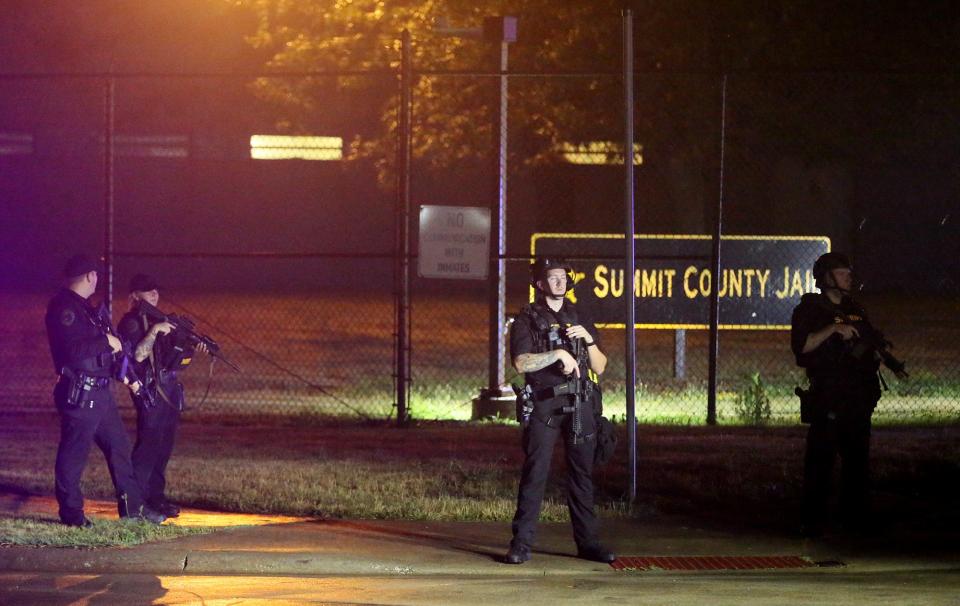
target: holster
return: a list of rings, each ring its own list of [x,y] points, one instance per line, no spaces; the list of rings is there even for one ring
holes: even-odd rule
[[[618,439],[613,425],[605,416],[597,415],[597,442],[594,454],[594,466],[600,466],[604,465],[612,459],[617,445]]]
[[[79,407],[84,406],[89,402],[92,408],[93,399],[90,395],[90,392],[98,389],[103,389],[109,385],[110,379],[103,377],[91,376],[81,372],[77,372],[70,368],[66,367],[61,369],[61,381],[66,381],[66,397],[65,404],[70,407]]]
[[[528,426],[530,417],[534,409],[534,405],[532,397],[532,388],[528,385],[521,387],[513,383],[512,387],[516,397],[516,404],[515,412],[517,421],[524,427]]]
[[[67,381],[67,391],[66,404],[71,407],[75,407],[79,406],[82,400],[84,391],[83,390],[84,385],[79,379],[76,373],[69,369],[65,368],[61,374],[62,380]]]
[[[161,380],[151,382],[149,387],[141,387],[144,392],[149,391],[152,397],[148,398],[138,394],[135,399],[139,405],[148,410],[158,405],[166,405],[178,411],[183,411],[185,399],[184,389],[183,384],[176,380],[176,375],[172,373],[161,374]]]
[[[808,424],[827,418],[827,410],[824,402],[813,389],[805,390],[798,386],[794,392],[800,399],[800,415],[801,423]]]

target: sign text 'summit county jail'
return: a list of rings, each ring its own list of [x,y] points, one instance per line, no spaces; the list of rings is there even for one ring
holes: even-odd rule
[[[817,257],[830,250],[830,239],[823,236],[775,236],[733,235],[721,237],[721,273],[716,280],[711,269],[711,237],[704,235],[636,235],[636,258],[633,296],[636,302],[636,328],[683,329],[708,328],[709,300],[713,289],[717,287],[720,306],[719,324],[721,329],[789,329],[791,312],[804,293],[816,291],[811,269]],[[535,256],[555,256],[570,259],[576,271],[576,286],[569,296],[592,316],[598,327],[624,328],[624,305],[625,275],[623,256],[625,249],[623,234],[583,234],[539,233],[531,236],[531,253]]]

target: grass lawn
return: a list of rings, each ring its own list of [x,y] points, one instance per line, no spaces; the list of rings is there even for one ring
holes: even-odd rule
[[[423,423],[403,429],[384,423],[355,424],[302,421],[248,426],[245,421],[235,424],[183,423],[169,471],[168,496],[184,505],[228,511],[287,514],[339,518],[509,521],[512,516],[522,455],[515,423]],[[787,532],[795,527],[800,493],[805,427],[779,426],[765,428],[641,426],[638,431],[638,495],[632,506],[625,497],[629,486],[625,427],[620,425],[621,443],[615,461],[595,474],[601,516],[649,517],[664,514],[689,516],[723,525],[736,524]],[[898,427],[876,426],[871,447],[877,518],[921,531],[960,524],[960,426]],[[58,427],[54,415],[0,414],[0,489],[35,494],[51,494]],[[568,519],[563,494],[562,447],[558,445],[542,520],[561,521]],[[93,451],[83,485],[87,495],[109,498],[113,491],[101,454]],[[12,542],[13,528],[0,524],[0,542]]]
[[[64,526],[53,516],[10,517],[0,513],[0,545],[21,545],[55,547],[81,547],[132,546],[147,542],[176,538],[182,536],[212,532],[214,529],[206,527],[163,525],[155,525],[145,522],[137,522],[125,520],[96,520],[91,528],[76,528]]]

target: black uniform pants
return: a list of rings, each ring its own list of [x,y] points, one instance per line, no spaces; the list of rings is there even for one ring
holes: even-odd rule
[[[83,499],[80,483],[92,445],[96,444],[105,457],[118,499],[118,510],[121,516],[137,513],[143,503],[139,486],[135,478],[131,462],[129,440],[114,399],[109,387],[90,391],[80,407],[67,404],[69,381],[61,380],[54,389],[54,397],[60,417],[61,431],[55,466],[55,493],[58,501],[60,520],[68,524],[81,524],[84,518]]]
[[[147,407],[135,400],[137,411],[137,437],[132,456],[133,467],[147,504],[156,508],[165,502],[166,468],[173,451],[176,432],[179,423],[182,400],[182,387],[178,382],[172,381],[160,386],[168,396],[166,400],[158,393],[155,406]]]
[[[869,450],[871,423],[869,414],[861,414],[850,418],[822,419],[811,423],[807,436],[804,470],[803,514],[806,523],[812,525],[822,525],[828,520],[828,502],[831,489],[833,467],[838,454],[841,460],[840,514],[842,522],[855,524],[864,521],[869,512]]]
[[[579,444],[573,445],[572,414],[551,415],[544,420],[542,411],[554,411],[569,403],[567,395],[536,403],[536,409],[523,433],[522,443],[525,456],[518,493],[517,507],[512,526],[514,544],[531,547],[534,542],[537,524],[548,479],[555,442],[561,434],[564,439],[567,471],[567,502],[573,528],[574,538],[579,548],[596,544],[598,535],[598,523],[594,510],[594,496],[592,478],[593,459],[596,442],[595,418],[591,407],[585,403],[582,412],[582,431],[586,439]]]

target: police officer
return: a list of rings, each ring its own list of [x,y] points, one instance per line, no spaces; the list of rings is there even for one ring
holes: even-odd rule
[[[105,456],[116,491],[119,515],[124,518],[137,518],[160,524],[165,517],[145,506],[131,464],[129,442],[110,388],[114,355],[122,350],[121,341],[102,327],[88,301],[96,289],[98,278],[98,264],[87,255],[77,255],[69,259],[64,269],[65,285],[49,302],[45,318],[46,328],[55,371],[60,376],[53,393],[60,419],[61,431],[55,466],[55,490],[61,522],[70,526],[87,527],[92,524],[84,514],[80,481],[92,445],[96,444]]]
[[[119,332],[123,340],[133,344],[137,375],[147,378],[145,390],[149,390],[153,398],[144,398],[144,392],[132,395],[137,414],[137,437],[132,456],[134,470],[148,505],[168,517],[178,517],[180,508],[168,500],[165,494],[166,482],[166,468],[172,454],[176,432],[184,405],[184,389],[177,376],[177,372],[192,355],[194,350],[192,346],[181,347],[171,334],[175,327],[169,322],[151,320],[141,309],[142,301],[156,308],[159,301],[159,286],[153,278],[144,274],[135,274],[129,285],[131,308],[120,320]],[[199,349],[206,351],[202,343]]]
[[[615,560],[615,555],[599,543],[598,521],[594,511],[592,472],[597,431],[591,393],[596,384],[591,380],[604,371],[607,360],[599,345],[599,335],[593,323],[565,296],[572,283],[572,268],[561,259],[539,258],[532,266],[531,281],[539,293],[536,302],[524,308],[511,327],[510,342],[513,366],[524,375],[532,408],[522,421],[524,425],[522,443],[525,456],[518,493],[517,507],[512,526],[513,538],[505,558],[505,563],[520,564],[529,560],[556,440],[562,435],[564,441],[567,467],[567,501],[579,558],[608,563]]]
[[[806,444],[801,532],[807,536],[820,536],[825,530],[833,464],[838,454],[841,460],[841,521],[845,528],[856,530],[864,528],[869,519],[868,487],[869,481],[869,448],[872,414],[881,395],[878,373],[881,359],[875,349],[863,346],[866,338],[876,333],[862,307],[850,297],[853,283],[852,267],[847,256],[832,251],[819,257],[812,270],[820,293],[805,293],[792,315],[791,345],[797,364],[805,369],[810,382],[810,391],[801,395],[801,419],[810,424]],[[902,378],[905,374],[901,366],[893,370]]]

